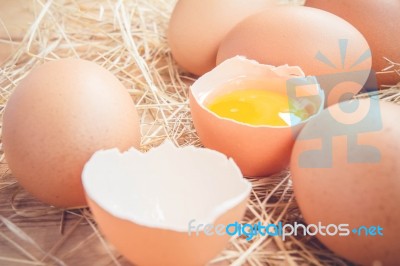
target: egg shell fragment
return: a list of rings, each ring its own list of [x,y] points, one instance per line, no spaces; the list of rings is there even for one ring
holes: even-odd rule
[[[251,183],[244,179],[239,169],[234,162],[216,151],[192,147],[176,148],[170,141],[146,153],[142,153],[134,149],[121,153],[115,149],[96,152],[85,166],[82,177],[89,205],[103,234],[128,260],[139,265],[203,265],[223,250],[230,237],[226,234],[222,236],[216,235],[208,236],[201,230],[198,236],[192,230],[189,236],[189,222],[195,220],[193,224],[229,224],[242,219],[251,189]],[[153,254],[157,250],[157,257]]]

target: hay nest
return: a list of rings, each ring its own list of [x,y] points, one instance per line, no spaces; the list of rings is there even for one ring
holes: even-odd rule
[[[179,69],[172,58],[166,40],[165,34],[170,14],[174,5],[174,0],[153,0],[119,1],[112,3],[108,1],[45,1],[36,0],[34,10],[35,18],[24,38],[14,44],[16,48],[14,55],[0,69],[0,112],[2,113],[5,105],[16,84],[36,65],[54,59],[68,57],[77,57],[93,61],[105,67],[117,76],[125,85],[135,102],[141,118],[143,136],[141,146],[144,151],[159,145],[167,137],[180,146],[192,145],[201,146],[192,123],[188,103],[188,88],[195,78]],[[20,188],[8,169],[1,151],[0,178],[0,265],[7,265],[118,265],[130,265],[103,238],[87,209],[62,210],[49,207],[32,198]],[[324,247],[314,237],[291,237],[285,241],[278,237],[259,237],[249,242],[240,236],[232,239],[224,251],[210,265],[283,265],[344,265],[349,263],[336,256]],[[244,222],[285,223],[301,222],[302,218],[294,198],[289,172],[285,171],[276,175],[258,179],[251,179],[253,190]],[[400,90],[397,86],[377,93],[385,100],[400,103]],[[398,71],[400,65],[393,63],[387,71]]]

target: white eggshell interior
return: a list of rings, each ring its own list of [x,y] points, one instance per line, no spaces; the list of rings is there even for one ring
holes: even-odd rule
[[[212,223],[221,215],[247,198],[251,190],[251,183],[244,179],[239,169],[233,160],[218,152],[207,149],[191,147],[177,148],[169,141],[146,153],[142,153],[133,148],[126,152],[122,153],[115,149],[97,151],[86,164],[82,174],[82,182],[87,195],[101,207],[108,212],[117,217],[150,227],[168,229],[183,232],[187,231],[189,221],[195,219],[197,223]]]
[[[314,111],[306,121],[323,110],[325,97],[323,91],[320,87],[317,80],[314,76],[306,76],[300,67],[284,65],[276,67],[271,65],[261,64],[254,60],[250,60],[242,56],[236,56],[226,60],[207,73],[200,77],[190,88],[194,99],[204,110],[213,114],[221,119],[234,121],[235,123],[244,124],[230,119],[220,117],[208,110],[205,106],[210,95],[218,95],[218,91],[222,91],[227,84],[239,84],[241,80],[248,80],[252,84],[265,84],[266,88],[274,89],[277,85],[279,87],[286,86],[287,80],[301,80],[302,84],[310,88],[310,97],[305,97],[299,101],[306,107],[311,107]],[[295,119],[289,117],[283,117],[289,123]],[[270,127],[268,126],[251,126],[254,127]],[[247,126],[251,125],[243,124]]]

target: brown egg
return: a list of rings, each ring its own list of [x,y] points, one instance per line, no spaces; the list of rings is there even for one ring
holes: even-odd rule
[[[217,64],[236,55],[242,55],[263,63],[277,66],[286,64],[300,66],[306,75],[315,75],[325,92],[328,105],[336,103],[341,100],[350,98],[353,94],[359,92],[367,80],[371,69],[371,61],[368,44],[360,32],[346,21],[330,13],[314,8],[299,6],[291,6],[289,7],[276,7],[272,9],[268,9],[248,17],[235,26],[222,41],[217,56]]]
[[[36,4],[35,2],[22,0],[2,0],[0,4],[0,65],[6,61],[15,52],[17,47],[17,43],[22,40],[32,22],[34,21],[34,13],[33,11]]]
[[[13,174],[26,190],[44,202],[59,207],[74,207],[86,205],[80,177],[84,165],[93,153],[99,149],[116,147],[124,151],[131,146],[138,147],[140,143],[140,137],[138,115],[130,96],[118,79],[107,70],[92,62],[74,59],[64,59],[46,63],[36,67],[18,84],[8,102],[4,113],[3,124],[3,142],[6,159]]]
[[[233,159],[238,165],[245,176],[254,177],[261,177],[270,175],[283,170],[288,167],[291,151],[295,138],[302,127],[313,117],[319,114],[323,108],[324,96],[314,77],[305,77],[300,67],[283,65],[278,67],[260,64],[253,60],[249,60],[241,57],[234,57],[224,62],[198,79],[190,88],[189,102],[194,125],[197,133],[203,145],[208,148],[218,151]],[[208,103],[216,97],[239,89],[254,89],[272,91],[285,96],[289,100],[299,100],[302,109],[309,111],[309,117],[299,121],[287,119],[287,125],[252,125],[221,116],[209,110]]]
[[[168,32],[168,40],[173,56],[179,65],[188,71],[197,75],[202,75],[215,67],[215,61],[219,44],[226,34],[239,22],[246,17],[268,7],[278,4],[279,0],[252,0],[248,1],[232,0],[206,0],[202,1],[194,0],[180,0],[176,5],[170,20]]]
[[[400,36],[399,32],[400,18],[399,14],[400,8],[400,1],[396,0],[383,0],[379,1],[373,0],[354,0],[350,1],[340,0],[307,0],[306,5],[312,7],[319,8],[328,11],[345,19],[358,29],[364,36],[367,40],[371,48],[372,54],[372,67],[375,72],[381,71],[391,65],[383,58],[385,57],[397,63],[400,63],[400,48],[399,50]],[[380,74],[377,75],[379,85],[393,85],[400,82],[400,76],[394,72],[390,73]]]
[[[356,263],[370,266],[374,262],[382,262],[378,265],[397,265],[400,260],[400,248],[399,244],[400,234],[400,167],[399,153],[400,149],[398,116],[400,112],[400,106],[371,99],[343,103],[341,107],[337,105],[331,106],[304,127],[295,143],[291,159],[291,169],[295,195],[301,211],[307,224],[317,224],[321,221],[322,226],[348,224],[342,228],[347,228],[348,232],[342,236],[337,234],[333,236],[317,234],[318,239],[334,252]],[[330,233],[334,232],[334,226],[330,226]]]

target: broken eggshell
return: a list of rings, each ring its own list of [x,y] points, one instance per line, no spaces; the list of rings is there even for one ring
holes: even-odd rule
[[[306,77],[300,67],[283,65],[278,67],[261,64],[253,60],[249,60],[239,55],[223,62],[215,68],[198,79],[190,88],[190,107],[195,128],[202,143],[205,147],[219,151],[234,159],[245,176],[259,177],[279,172],[288,166],[292,147],[295,139],[302,126],[322,110],[324,105],[324,94],[315,77],[311,76]],[[290,99],[294,99],[310,114],[307,119],[300,121],[293,116],[288,115],[286,119],[288,126],[255,126],[238,122],[234,120],[221,117],[209,110],[206,106],[212,98],[231,91],[245,88],[254,89],[264,89],[284,94]]]
[[[101,231],[111,244],[130,261],[138,265],[203,265],[223,250],[230,237],[226,234],[222,236],[216,235],[208,236],[201,231],[198,235],[194,232],[189,233],[189,223],[193,221],[192,225],[207,224],[227,224],[242,220],[252,185],[244,178],[233,160],[218,152],[212,150],[192,147],[177,148],[170,141],[146,153],[142,153],[134,149],[121,153],[116,149],[97,151],[83,168],[82,180],[89,205]]]

